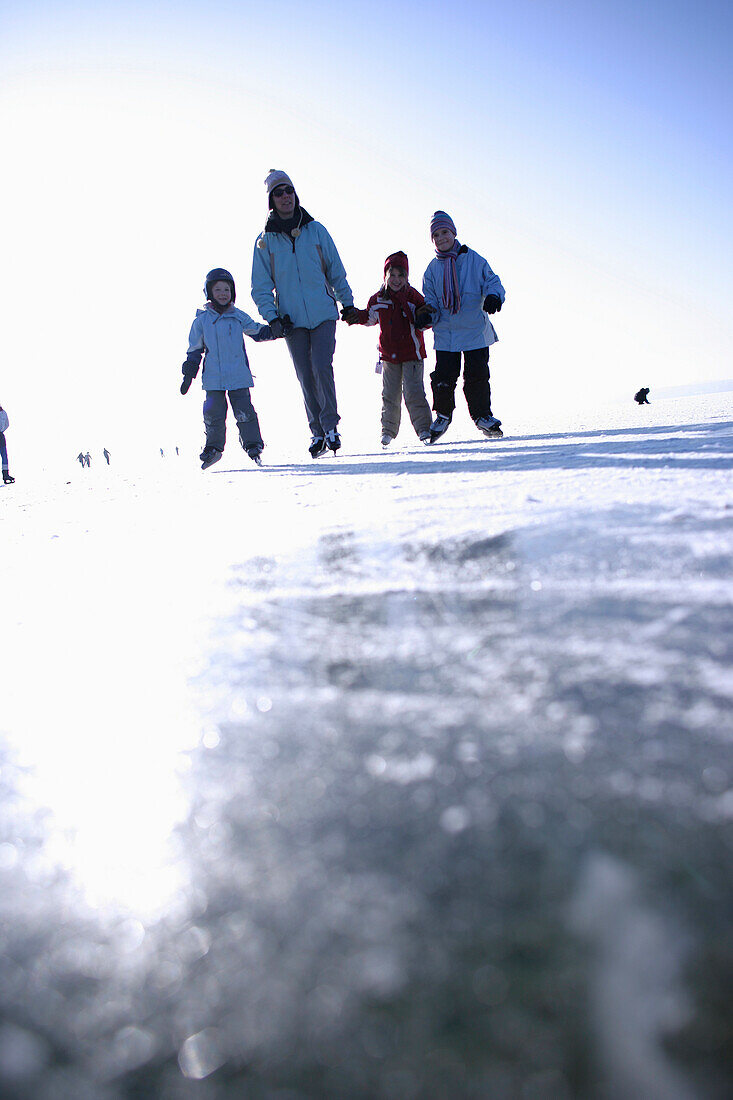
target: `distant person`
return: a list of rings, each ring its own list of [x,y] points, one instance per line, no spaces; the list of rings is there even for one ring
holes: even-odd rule
[[[163,448],[160,448],[160,453],[161,457],[164,457],[164,452]]]
[[[110,452],[106,449],[108,448],[104,448],[103,453],[103,454],[108,465],[110,464]]]
[[[261,466],[261,453],[264,447],[258,419],[249,392],[254,383],[244,345],[244,333],[257,342],[270,340],[283,333],[273,332],[272,326],[262,325],[234,306],[236,291],[233,276],[224,268],[215,268],[207,274],[205,283],[206,307],[198,310],[190,331],[187,357],[183,365],[183,381],[179,391],[186,395],[196,375],[203,355],[202,385],[206,393],[203,409],[206,441],[200,456],[203,471],[220,460],[225,446],[227,398],[238,425],[242,447],[254,462]]]
[[[648,400],[648,395],[651,389],[644,387],[639,390],[634,396],[634,400],[640,405],[645,404],[651,404]]]
[[[432,216],[430,233],[437,255],[430,263],[423,277],[423,294],[433,313],[433,326],[436,363],[431,379],[435,416],[430,429],[432,443],[440,438],[450,425],[455,407],[455,390],[461,370],[461,355],[463,355],[463,388],[470,415],[481,432],[489,438],[502,437],[501,421],[492,415],[489,376],[489,347],[498,339],[489,316],[501,310],[505,297],[505,291],[498,277],[483,257],[457,240],[455,223],[447,213],[439,210]]]
[[[82,468],[86,468],[86,456],[81,451],[77,457],[77,458]]]
[[[409,263],[406,253],[399,251],[387,256],[384,266],[384,281],[381,289],[370,297],[366,309],[356,311],[358,316],[352,323],[367,325],[379,325],[379,365],[382,375],[381,445],[387,448],[400,431],[402,396],[418,439],[426,444],[430,442],[431,414],[424,387],[424,361],[426,354],[422,329],[431,325],[431,312],[421,294],[409,284]]]
[[[85,462],[87,467],[91,467],[91,456],[89,452],[87,452],[84,457],[85,457]]]
[[[2,475],[4,484],[12,484],[15,480],[11,475],[9,471],[7,448],[5,436],[5,432],[9,426],[9,419],[5,410],[0,405],[0,457],[2,464]]]
[[[285,172],[272,169],[266,177],[265,184],[270,212],[263,232],[256,240],[252,267],[252,297],[261,315],[271,326],[275,336],[284,335],[303,395],[307,418],[312,436],[309,451],[314,460],[329,449],[335,454],[341,446],[333,364],[338,313],[337,300],[342,303],[341,318],[347,322],[354,319],[353,295],[346,278],[346,273],[333,240],[323,225],[313,219],[301,205],[290,178]]]

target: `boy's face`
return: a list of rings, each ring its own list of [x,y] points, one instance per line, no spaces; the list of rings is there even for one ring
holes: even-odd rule
[[[452,247],[457,235],[447,228],[438,228],[433,235],[433,240],[438,251],[449,251]]]
[[[397,292],[405,286],[407,279],[404,270],[399,267],[389,267],[387,275],[387,285],[389,289]]]
[[[291,217],[294,211],[295,205],[295,193],[293,187],[286,185],[280,185],[272,190],[272,197],[274,206],[276,211],[281,218],[285,220]]]
[[[222,306],[229,304],[231,300],[231,289],[228,283],[224,281],[217,281],[212,286],[211,292],[213,301]]]

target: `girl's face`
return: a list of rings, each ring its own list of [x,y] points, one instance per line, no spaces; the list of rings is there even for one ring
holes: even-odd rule
[[[228,283],[224,281],[217,281],[212,286],[211,292],[213,301],[222,306],[229,304],[231,300],[231,289]]]
[[[447,228],[438,228],[433,235],[433,240],[437,249],[442,252],[451,250],[457,235]]]
[[[389,267],[387,275],[387,285],[391,291],[399,292],[407,283],[407,278],[402,268],[396,267]]]

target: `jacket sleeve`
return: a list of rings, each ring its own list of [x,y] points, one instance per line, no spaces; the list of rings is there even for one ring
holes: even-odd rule
[[[275,303],[275,286],[272,276],[270,252],[266,242],[266,234],[262,233],[255,243],[252,266],[251,289],[251,295],[261,315],[267,322],[274,321],[278,315]]]
[[[377,305],[379,294],[374,294],[369,299],[366,310],[360,310],[360,323],[368,327],[373,326],[379,323],[381,309]]]
[[[322,251],[325,267],[325,275],[334,292],[336,297],[344,307],[353,307],[353,294],[347,280],[346,272],[335,245],[328,231],[319,222],[319,244]]]
[[[190,359],[197,351],[199,360],[205,348],[203,332],[203,327],[200,317],[197,316],[194,320],[189,335],[189,343],[187,355]]]
[[[497,295],[503,304],[505,300],[505,291],[498,276],[493,271],[487,261],[482,257],[478,257],[481,265],[480,271],[481,285],[481,293],[483,297],[490,295]]]
[[[9,419],[7,414],[4,410],[0,410],[0,432],[4,432],[9,426]]]
[[[237,310],[242,323],[243,332],[257,342],[266,341],[272,339],[272,333],[269,324],[262,324],[251,317],[242,310]]]
[[[195,377],[198,371],[202,356],[205,349],[203,334],[203,327],[200,319],[197,315],[192,325],[189,335],[189,344],[186,359],[182,366],[183,374]]]
[[[434,270],[431,263],[426,270],[423,279],[423,284],[422,288],[425,301],[434,311],[436,321],[441,312],[441,304],[434,278]]]

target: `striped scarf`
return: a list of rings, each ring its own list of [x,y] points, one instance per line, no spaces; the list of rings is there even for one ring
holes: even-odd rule
[[[452,314],[456,314],[460,311],[461,302],[456,265],[456,259],[462,246],[456,238],[451,249],[447,251],[440,251],[436,248],[436,256],[443,266],[443,281],[442,302],[444,307]]]

